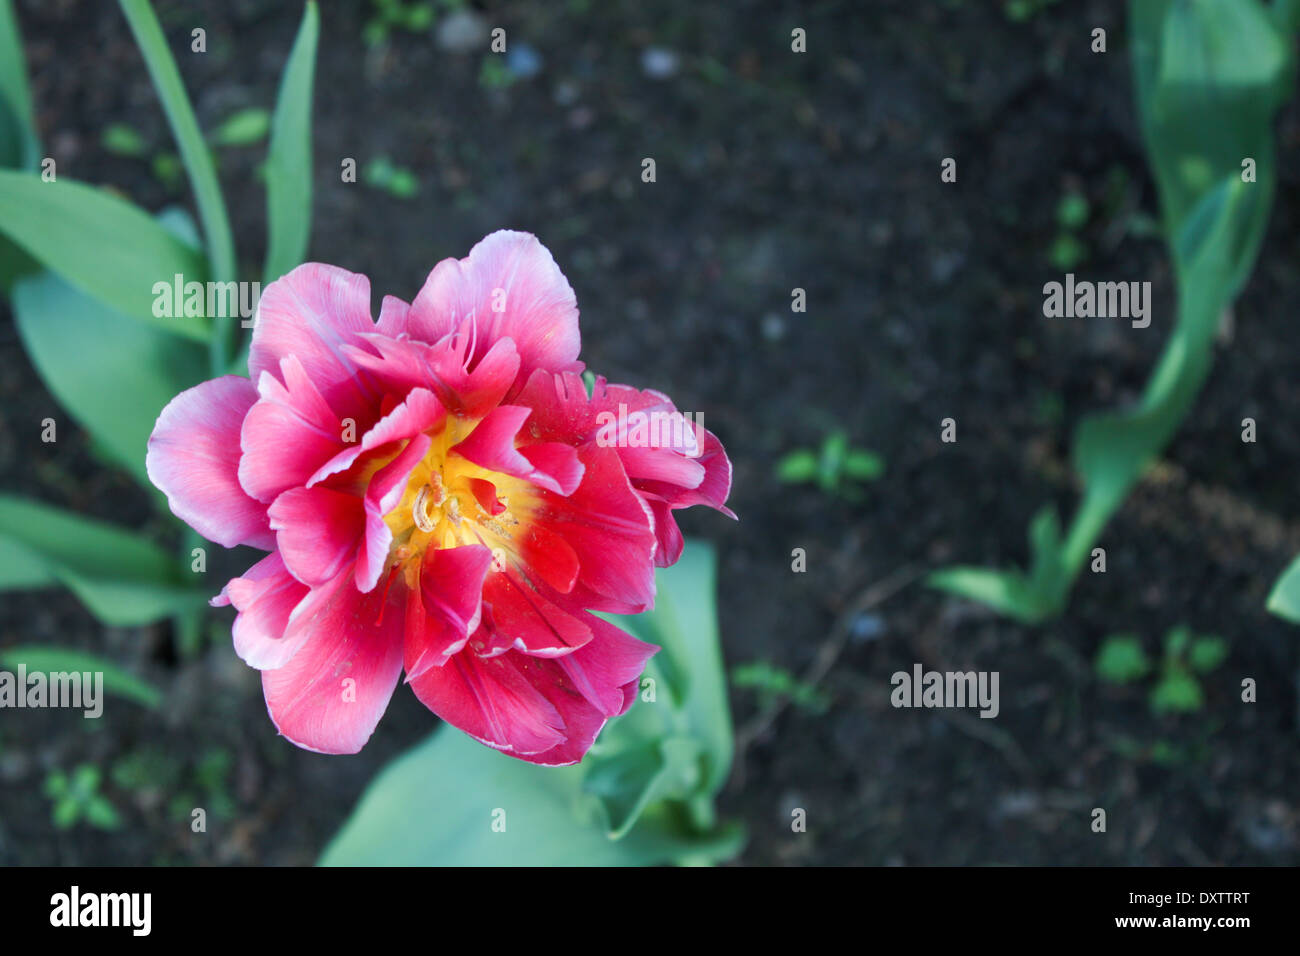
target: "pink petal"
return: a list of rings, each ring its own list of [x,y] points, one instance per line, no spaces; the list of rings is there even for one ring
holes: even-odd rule
[[[451,449],[466,459],[486,469],[526,479],[540,487],[561,495],[570,495],[582,480],[583,467],[574,448],[556,443],[529,446],[525,449],[515,449],[515,439],[531,410],[520,406],[502,405],[492,410],[467,437]]]
[[[335,408],[357,408],[370,403],[367,386],[357,375],[357,365],[343,352],[344,345],[361,343],[360,335],[376,331],[370,312],[369,280],[363,275],[320,263],[305,263],[268,285],[261,295],[255,319],[249,357],[250,377],[256,380],[263,371],[278,374],[281,359],[295,355],[301,362],[306,375]]]
[[[290,573],[305,584],[317,586],[333,580],[356,558],[365,527],[363,502],[360,498],[326,488],[293,488],[278,497],[269,509],[271,527],[277,531],[277,546]]]
[[[269,528],[266,507],[246,494],[239,482],[240,430],[244,417],[258,396],[250,380],[231,375],[204,382],[176,396],[161,412],[148,443],[145,466],[151,482],[166,494],[171,511],[205,537],[227,548],[245,544],[270,550],[274,545],[274,536]]]
[[[289,574],[278,552],[273,552],[248,570],[243,576],[232,579],[214,603],[233,603],[238,611],[232,630],[235,652],[249,665],[260,670],[279,668],[288,663],[301,645],[301,640],[285,641],[285,632],[292,612],[310,590]]]
[[[409,305],[400,298],[386,294],[382,300],[380,313],[376,327],[378,332],[388,336],[395,337],[402,333],[406,329]]]
[[[307,486],[315,486],[332,475],[346,471],[362,454],[392,442],[404,440],[422,432],[434,429],[445,420],[446,411],[436,397],[426,389],[415,389],[409,393],[404,401],[395,407],[364,433],[360,442],[349,446],[321,466],[307,481]]]
[[[638,612],[653,605],[654,589],[653,559],[657,546],[651,510],[630,485],[615,450],[588,446],[580,453],[586,471],[582,482],[570,497],[563,497],[545,492],[529,519],[563,538],[575,552],[581,565],[579,581],[582,586]]]
[[[642,477],[634,481],[637,488],[660,495],[675,509],[699,504],[711,507],[730,517],[735,518],[734,513],[724,505],[729,495],[732,477],[732,466],[720,442],[713,433],[703,430],[703,453],[695,460],[704,468],[704,476],[696,487],[686,487],[671,482]]]
[[[591,405],[581,376],[571,372],[556,374],[543,370],[533,372],[515,399],[516,403],[530,408],[532,412],[529,422],[529,433],[537,441],[556,441],[575,446],[594,439],[597,431],[595,407]]]
[[[657,546],[655,556],[656,567],[670,567],[679,560],[684,549],[684,539],[679,527],[672,516],[670,507],[665,501],[657,496],[641,492],[643,498],[651,508],[654,517]]]
[[[637,640],[609,622],[590,614],[582,614],[583,618],[594,632],[593,640],[575,653],[557,659],[558,664],[577,690],[606,716],[610,717],[625,713],[631,703],[624,691],[627,685],[637,686],[646,662],[660,649],[656,646]]]
[[[472,371],[468,370],[470,335],[461,333],[450,335],[432,345],[403,336],[396,338],[375,334],[365,336],[365,349],[349,346],[344,351],[389,391],[400,394],[417,387],[430,389],[450,412],[469,419],[478,419],[499,404],[515,380],[519,367],[519,357],[513,340],[503,339],[493,344],[477,362]]]
[[[562,536],[536,522],[530,522],[515,539],[515,545],[524,564],[543,581],[558,592],[567,594],[572,590],[578,578],[581,566],[575,551]]]
[[[455,655],[443,666],[429,668],[410,682],[417,697],[438,716],[487,745],[518,755],[548,751],[565,741],[565,721],[553,703],[531,683],[521,670],[518,661],[521,655],[510,653],[495,658],[482,658],[468,650]],[[550,661],[534,661],[537,667],[556,668]]]
[[[303,645],[285,667],[263,671],[263,687],[269,714],[280,733],[302,748],[324,753],[357,753],[366,742],[386,709],[401,672],[403,615],[399,598],[376,591],[363,595],[352,586],[351,576],[345,574],[310,594],[292,614],[286,640],[304,639]]]
[[[479,627],[484,580],[492,563],[492,552],[484,545],[467,545],[453,548],[428,551],[423,555],[418,587],[410,592],[418,597],[417,621],[408,620],[405,648],[405,665],[408,681],[412,681],[430,668],[440,667],[464,648],[469,636]]]
[[[239,441],[243,454],[239,464],[239,479],[247,494],[267,503],[289,488],[302,485],[325,462],[345,448],[341,423],[309,378],[297,356],[286,356],[280,364],[282,382],[267,371],[261,374],[258,390],[261,397],[244,419]]]
[[[555,657],[571,653],[592,639],[592,630],[578,618],[559,607],[510,571],[490,574],[484,584],[483,599],[490,607],[490,624],[484,626],[490,636],[483,655],[492,656],[512,649],[541,657]]]
[[[491,481],[479,478],[468,478],[468,484],[479,506],[490,515],[495,516],[505,510],[505,506],[500,502],[496,487]]]
[[[584,757],[609,718],[626,712],[634,702],[645,662],[659,648],[633,639],[605,621],[586,615],[596,635],[592,641],[572,654],[549,661],[532,670],[534,683],[555,706],[565,721],[565,741],[552,749],[532,754],[519,754],[520,759],[547,766],[557,766],[577,763]]]
[[[522,385],[536,368],[552,371],[580,370],[578,314],[574,292],[545,247],[531,234],[498,230],[475,245],[466,260],[445,259],[435,267],[411,305],[406,330],[415,338],[432,343],[451,333],[468,328],[474,336],[473,360],[479,359],[497,340],[513,338],[521,360],[516,385]]]
[[[578,375],[556,375],[540,372],[533,375],[515,401],[532,409],[528,424],[529,433],[536,441],[562,441],[576,446],[590,441],[603,445],[611,440],[635,488],[661,496],[675,508],[703,504],[735,517],[725,506],[731,484],[731,465],[716,435],[703,428],[668,429],[670,441],[667,447],[630,448],[628,428],[603,429],[598,417],[603,411],[612,414],[617,425],[620,404],[625,406],[625,425],[633,412],[678,414],[671,401],[660,392],[610,384],[598,376],[589,399]]]

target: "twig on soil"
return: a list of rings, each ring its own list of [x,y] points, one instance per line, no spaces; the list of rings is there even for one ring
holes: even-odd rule
[[[1033,766],[1028,757],[1012,735],[1003,729],[992,726],[988,722],[964,713],[939,710],[939,715],[958,730],[989,745],[1001,753],[1014,770],[1027,779],[1034,778]]]
[[[904,567],[861,591],[838,616],[829,634],[820,647],[816,656],[800,679],[801,685],[816,688],[831,670],[847,642],[854,620],[866,611],[880,604],[920,577],[923,572],[912,567]],[[767,732],[778,717],[785,711],[791,700],[790,695],[782,695],[774,700],[758,714],[739,729],[737,734],[735,764],[732,779],[734,786],[743,786],[744,774],[744,757],[749,747]]]

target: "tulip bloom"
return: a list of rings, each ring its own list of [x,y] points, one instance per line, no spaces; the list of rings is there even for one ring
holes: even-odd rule
[[[583,382],[576,297],[548,251],[530,234],[497,231],[477,244],[466,259],[439,262],[412,303],[385,296],[377,324],[371,317],[369,280],[331,265],[305,264],[265,288],[255,318],[247,378],[229,374],[180,393],[161,413],[149,442],[146,469],[176,515],[213,542],[270,551],[212,601],[235,606],[234,646],[241,659],[261,671],[268,712],[278,731],[300,747],[324,753],[357,753],[373,732],[403,672],[418,698],[441,718],[493,748],[541,765],[579,762],[607,720],[631,706],[644,663],[656,650],[589,612],[638,613],[654,606],[654,567],[675,563],[684,545],[672,511],[699,503],[727,512],[731,466],[717,438],[695,422],[634,443],[619,429],[629,410],[673,422],[684,419],[665,395],[596,380],[590,396]]]

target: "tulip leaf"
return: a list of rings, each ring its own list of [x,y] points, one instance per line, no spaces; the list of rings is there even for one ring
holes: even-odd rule
[[[1071,586],[1092,556],[1094,543],[1145,469],[1163,452],[1194,403],[1210,371],[1218,320],[1248,279],[1264,237],[1276,183],[1273,119],[1291,92],[1295,69],[1290,40],[1277,29],[1286,17],[1276,17],[1257,0],[1135,0],[1130,6],[1133,61],[1139,118],[1162,209],[1163,232],[1173,260],[1176,285],[1177,320],[1137,407],[1084,417],[1075,432],[1072,458],[1084,488],[1084,497],[1067,531],[1036,522],[1032,531],[1034,561],[1029,573],[953,567],[931,576],[931,585],[972,597],[1027,622],[1039,622],[1063,610]],[[1151,321],[1152,304],[1148,299],[1145,319]]]
[[[36,169],[39,159],[39,145],[35,130],[34,113],[27,76],[22,41],[11,0],[0,0],[0,102],[0,111],[11,128],[7,134],[15,138],[15,151],[11,157],[0,156],[0,165],[17,168]]]
[[[138,207],[87,184],[64,180],[48,182],[33,174],[0,170],[0,229],[53,272],[110,309],[179,335],[206,342],[207,321],[194,317],[163,318],[154,316],[154,285],[160,281],[170,283],[176,273],[201,281],[207,272],[201,252],[182,241]]]
[[[733,748],[732,728],[718,631],[716,601],[716,558],[709,544],[688,540],[680,560],[673,567],[659,569],[656,578],[657,589],[655,609],[637,616],[608,616],[609,620],[641,639],[663,648],[653,661],[665,676],[671,704],[680,714],[689,735],[702,742],[703,790],[712,795],[721,788],[730,770]]]
[[[319,31],[319,17],[316,2],[308,2],[298,33],[283,73],[271,129],[271,139],[267,167],[268,247],[263,280],[268,284],[301,263],[306,255],[310,236],[312,191],[311,116],[316,54]]]
[[[0,591],[56,581],[70,588],[100,620],[111,626],[134,626],[202,605],[208,594],[182,580],[175,560],[134,531],[28,499],[0,494],[0,571],[13,576],[0,576]]]
[[[21,664],[30,672],[89,672],[102,674],[104,691],[135,702],[150,709],[157,709],[163,701],[163,693],[149,683],[110,661],[96,655],[68,648],[34,645],[26,645],[0,649],[0,665],[14,670]]]
[[[209,147],[204,139],[183,84],[175,61],[149,0],[118,0],[132,31],[169,122],[194,192],[211,265],[212,277],[221,283],[236,279],[235,249],[228,216]],[[170,278],[172,270],[164,270],[164,278]]]
[[[88,431],[116,462],[128,470],[146,487],[150,487],[144,468],[146,444],[159,412],[177,394],[205,378],[206,352],[197,344],[166,334],[103,306],[50,272],[18,281],[11,296],[14,315],[25,350],[49,389],[76,422]]]
[[[1300,624],[1300,556],[1297,556],[1276,581],[1267,599],[1266,607],[1269,612],[1293,623]]]
[[[351,817],[324,852],[320,864],[348,866],[626,866],[723,859],[738,853],[741,837],[737,828],[724,827],[703,836],[693,835],[676,809],[663,804],[642,815],[638,825],[620,840],[611,840],[598,825],[593,800],[580,794],[583,766],[552,768],[536,766],[496,752],[448,726],[388,766],[370,785]]]
[[[18,541],[0,535],[0,591],[9,590],[33,589],[57,585],[59,581],[53,574],[44,560],[36,553]]]

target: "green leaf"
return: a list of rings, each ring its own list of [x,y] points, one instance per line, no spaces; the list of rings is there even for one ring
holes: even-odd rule
[[[800,681],[793,674],[766,661],[756,660],[732,668],[731,678],[733,688],[752,688],[759,693],[762,706],[766,706],[775,698],[785,696],[796,706],[814,713],[824,713],[829,706],[829,698],[814,685]]]
[[[681,560],[671,567],[659,569],[656,578],[657,591],[655,609],[636,616],[603,615],[641,640],[659,645],[663,650],[652,660],[668,678],[671,702],[682,720],[680,732],[701,742],[703,767],[702,789],[713,795],[723,786],[730,768],[733,751],[732,727],[717,622],[716,595],[716,558],[710,545],[697,541],[687,541]]]
[[[934,580],[981,590],[1013,611],[1029,608],[1050,616],[1064,607],[1070,586],[1088,562],[1093,545],[1144,469],[1162,452],[1191,408],[1209,372],[1219,317],[1245,283],[1263,241],[1276,180],[1272,123],[1279,105],[1291,95],[1295,69],[1290,40],[1279,35],[1269,12],[1256,0],[1135,0],[1129,5],[1135,82],[1144,138],[1160,195],[1165,237],[1174,259],[1179,318],[1137,408],[1084,418],[1074,436],[1073,463],[1084,484],[1084,498],[1051,564],[1043,566],[1056,578],[1032,570],[1022,591],[1013,572],[941,577]],[[1242,181],[1245,158],[1256,161],[1256,181]]]
[[[1166,660],[1173,661],[1180,661],[1186,653],[1191,644],[1192,634],[1191,629],[1184,625],[1171,628],[1166,634],[1164,644],[1164,651]]]
[[[1094,668],[1099,678],[1110,683],[1119,684],[1130,683],[1146,675],[1150,670],[1150,664],[1138,636],[1130,634],[1113,635],[1105,639],[1094,662]]]
[[[25,133],[20,120],[3,93],[0,93],[0,168],[19,168],[23,166],[25,147]]]
[[[114,806],[104,797],[96,795],[85,804],[85,817],[88,822],[99,829],[108,830],[115,830],[121,827],[121,818]]]
[[[211,135],[211,143],[218,146],[247,146],[262,141],[267,135],[271,126],[270,112],[262,108],[252,107],[237,111],[221,122]]]
[[[30,589],[56,585],[58,580],[38,554],[17,541],[0,536],[0,591]]]
[[[19,147],[11,165],[32,170],[39,165],[40,149],[35,130],[34,113],[28,80],[22,41],[11,0],[0,0],[0,100],[5,101],[0,111],[6,114],[17,135]]]
[[[1269,612],[1290,622],[1300,624],[1300,556],[1297,556],[1275,582],[1266,602],[1266,608]]]
[[[824,489],[830,490],[837,484],[842,470],[844,458],[848,448],[847,437],[844,432],[836,430],[827,435],[823,442],[819,464],[819,478]]]
[[[1090,214],[1089,204],[1085,196],[1079,193],[1067,193],[1060,199],[1057,209],[1057,223],[1066,230],[1076,231],[1086,224]]]
[[[119,0],[166,114],[195,194],[214,279],[224,282],[237,278],[234,244],[227,213],[210,150],[203,137],[173,57],[156,16],[148,0]]]
[[[105,150],[116,155],[132,157],[141,157],[148,151],[148,144],[140,133],[128,124],[122,123],[113,123],[106,127],[101,134],[101,143]]]
[[[95,793],[100,785],[101,773],[96,766],[88,764],[80,764],[73,771],[71,787],[74,794],[83,799]]]
[[[600,800],[604,827],[610,839],[620,839],[626,835],[644,812],[656,801],[665,798],[685,799],[699,786],[700,744],[689,737],[668,737],[661,739],[649,739],[611,753],[598,751],[587,757],[582,789]]]
[[[162,704],[163,694],[157,688],[106,659],[89,653],[60,647],[28,645],[0,649],[0,664],[12,670],[23,664],[29,672],[97,672],[103,674],[103,685],[105,692],[133,701],[149,709],[156,709]]]
[[[0,494],[0,538],[29,551],[51,576],[72,590],[100,620],[111,626],[131,626],[150,622],[178,611],[199,606],[206,600],[206,593],[181,581],[175,561],[155,545],[122,528],[27,499]],[[0,587],[10,586],[0,580]]]
[[[319,31],[319,17],[316,3],[310,1],[306,6],[301,24],[282,77],[275,111],[267,168],[268,245],[263,282],[272,282],[305,260],[310,238],[312,191],[311,121],[315,65]]]
[[[787,454],[778,461],[776,472],[777,480],[783,483],[807,483],[815,480],[818,473],[818,457],[811,450],[799,449]]]
[[[362,181],[368,186],[385,191],[396,198],[405,199],[413,198],[419,191],[419,180],[410,169],[394,165],[388,157],[380,156],[369,161],[362,171]]]
[[[176,186],[179,182],[184,172],[184,168],[178,156],[170,152],[164,152],[155,155],[151,162],[151,171],[156,179],[163,185],[169,188]]]
[[[207,360],[203,348],[113,312],[48,272],[19,282],[13,291],[12,308],[24,348],[49,389],[77,423],[87,430],[120,465],[128,469],[145,488],[151,487],[144,468],[147,441],[161,409],[178,393],[204,379]]]
[[[1180,668],[1174,668],[1166,671],[1161,680],[1153,690],[1150,703],[1152,711],[1157,715],[1193,712],[1199,710],[1203,705],[1203,695],[1199,684],[1191,674]]]
[[[389,766],[371,783],[351,817],[325,851],[320,862],[328,866],[616,866],[660,864],[677,860],[724,859],[739,851],[742,839],[737,828],[723,828],[703,836],[692,835],[681,816],[662,804],[646,813],[622,839],[612,840],[600,829],[596,798],[581,793],[583,766],[552,768],[536,766],[496,752],[448,726]]]
[[[846,455],[844,461],[844,472],[848,477],[862,481],[876,480],[885,473],[885,462],[882,457],[874,453],[859,449],[852,449]]]
[[[1243,157],[1254,157],[1261,166],[1272,165],[1272,115],[1290,93],[1290,77],[1294,68],[1287,39],[1280,34],[1258,0],[1225,3],[1211,0],[1138,0],[1130,7],[1134,68],[1140,119],[1160,194],[1167,234],[1176,234],[1190,210],[1216,180],[1229,173],[1240,173]]]
[[[927,578],[928,586],[980,603],[1008,616],[1026,623],[1036,623],[1047,615],[1039,597],[1030,588],[1023,573],[1017,569],[1003,571],[972,566],[955,566],[932,572]]]
[[[1055,270],[1068,272],[1072,271],[1079,265],[1087,260],[1089,253],[1088,246],[1082,241],[1072,234],[1060,234],[1053,241],[1048,250],[1048,259]]]
[[[933,572],[927,578],[928,585],[981,603],[1025,623],[1038,623],[1059,612],[1070,580],[1063,566],[1060,523],[1054,507],[1044,506],[1035,516],[1029,528],[1030,569],[1028,574],[1018,568],[1004,571],[966,566],[958,566]]]
[[[1203,673],[1209,672],[1219,667],[1228,656],[1228,643],[1218,636],[1200,636],[1193,641],[1188,654],[1188,662],[1194,670]]]
[[[62,798],[57,801],[52,812],[52,822],[56,829],[65,830],[70,828],[81,818],[82,805],[73,798]]]
[[[110,309],[173,333],[206,341],[208,322],[198,318],[163,318],[154,316],[155,283],[171,284],[174,274],[182,274],[186,281],[206,279],[206,267],[201,253],[178,239],[138,207],[85,184],[72,181],[45,182],[37,175],[0,170],[0,228],[46,267]]]

